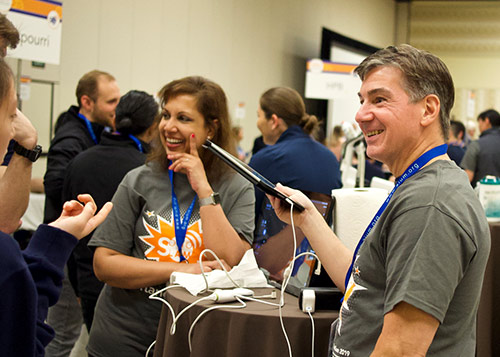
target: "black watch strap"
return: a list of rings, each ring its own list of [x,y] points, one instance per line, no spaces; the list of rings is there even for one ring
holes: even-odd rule
[[[16,142],[14,144],[14,152],[28,159],[33,162],[35,162],[40,156],[42,152],[42,148],[40,145],[36,145],[32,150],[27,149],[21,145]]]

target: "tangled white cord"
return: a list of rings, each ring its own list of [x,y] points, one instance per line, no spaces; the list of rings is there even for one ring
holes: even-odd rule
[[[287,286],[292,275],[293,270],[294,266],[295,260],[303,256],[309,255],[315,257],[318,262],[318,267],[316,273],[318,275],[321,268],[321,264],[317,255],[311,252],[304,252],[295,256],[297,247],[296,233],[293,216],[293,201],[290,208],[290,216],[293,235],[293,240],[294,244],[293,255],[292,260],[289,266],[285,269],[285,280],[281,287],[281,295],[280,299],[279,310],[280,324],[288,347],[289,357],[292,357],[292,352],[290,342],[288,337],[286,331],[283,320],[282,313],[282,306],[284,306],[284,293]],[[314,357],[314,321],[310,312],[309,312],[312,322],[312,357]],[[287,269],[289,274],[286,274]]]
[[[241,303],[241,305],[223,305],[213,306],[202,311],[196,318],[191,325],[190,328],[188,332],[188,343],[190,352],[192,352],[192,347],[191,338],[194,327],[201,317],[210,311],[223,308],[238,309],[244,308],[247,306],[245,302],[241,300],[241,296],[236,296],[235,299]]]
[[[207,313],[213,310],[224,308],[239,309],[246,307],[246,303],[242,299],[270,305],[278,307],[279,311],[280,324],[288,347],[289,357],[292,357],[291,345],[283,322],[282,309],[284,305],[284,297],[285,291],[293,272],[295,260],[302,256],[309,255],[314,256],[318,262],[318,271],[320,268],[319,258],[312,252],[306,252],[296,255],[297,244],[296,237],[296,233],[293,216],[293,202],[290,206],[291,227],[292,227],[294,245],[293,252],[293,256],[290,264],[285,270],[285,280],[281,287],[281,292],[280,301],[278,304],[265,301],[247,296],[235,296],[235,299],[242,305],[221,305],[209,307],[200,313],[192,323],[188,332],[188,340],[189,350],[192,351],[192,333],[197,322]],[[187,306],[176,315],[170,303],[158,295],[171,288],[182,287],[181,285],[170,285],[150,295],[148,299],[160,301],[166,305],[172,315],[172,325],[170,329],[170,335],[175,334],[176,328],[176,324],[180,317],[188,310],[200,302],[207,300],[213,300],[211,295],[198,299]],[[210,291],[210,289],[206,275],[203,271],[203,266],[202,261],[205,254],[210,253],[217,261],[235,287],[240,288],[239,284],[233,280],[229,273],[216,254],[211,249],[205,249],[200,253],[199,264],[206,287],[201,293]],[[312,322],[312,357],[314,357],[314,321],[310,312],[308,312]],[[145,356],[147,357],[151,349],[157,341],[153,341],[147,350]]]
[[[292,353],[291,346],[284,324],[283,320],[282,311],[282,307],[284,304],[284,295],[286,287],[288,284],[292,274],[294,266],[295,260],[295,256],[297,247],[296,234],[293,217],[293,200],[290,206],[290,214],[293,237],[294,248],[293,249],[293,258],[289,267],[288,268],[290,273],[285,277],[285,280],[281,287],[280,301],[279,308],[279,312],[280,324],[288,347],[289,357],[292,357]]]
[[[206,274],[203,269],[202,261],[205,254],[206,253],[211,253],[214,258],[215,258],[226,274],[226,275],[229,279],[234,285],[234,286],[238,288],[241,287],[240,285],[233,280],[229,273],[216,254],[212,250],[208,249],[204,249],[200,254],[199,262],[201,273],[206,285],[205,289],[199,293],[203,293],[209,291],[209,286],[208,281],[205,274]]]
[[[170,285],[150,295],[148,299],[161,301],[162,303],[166,305],[172,315],[172,325],[170,329],[170,333],[171,335],[175,334],[176,328],[176,324],[180,317],[182,315],[189,309],[198,303],[202,301],[211,299],[211,296],[203,297],[195,301],[186,307],[176,315],[170,303],[161,297],[161,296],[167,289],[183,287],[180,285]],[[209,285],[203,269],[202,261],[203,257],[206,253],[211,253],[217,261],[226,274],[226,275],[235,286],[236,287],[240,287],[232,278],[225,267],[222,263],[218,257],[213,251],[209,249],[204,249],[200,254],[199,262],[202,273],[206,286],[206,287],[201,293],[209,291]],[[155,344],[156,340],[151,343],[146,352],[145,357],[149,356],[149,353]]]

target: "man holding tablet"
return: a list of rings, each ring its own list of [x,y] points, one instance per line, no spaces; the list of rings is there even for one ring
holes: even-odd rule
[[[355,118],[363,132],[367,143],[367,156],[386,163],[397,178],[395,187],[365,231],[354,253],[345,247],[326,224],[314,207],[300,192],[279,185],[276,187],[306,208],[303,213],[294,213],[295,222],[307,236],[333,281],[345,294],[339,318],[332,328],[330,356],[474,356],[476,318],[484,272],[490,249],[489,229],[484,212],[463,171],[450,160],[446,153],[450,111],[454,101],[454,87],[450,73],[442,61],[434,55],[407,45],[390,46],[367,57],[355,70],[362,80],[359,96],[361,105]],[[289,221],[290,210],[276,198],[270,197],[277,213],[282,220]]]

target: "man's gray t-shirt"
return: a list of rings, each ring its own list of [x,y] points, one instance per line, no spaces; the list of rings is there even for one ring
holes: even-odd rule
[[[450,161],[439,160],[422,169],[398,188],[381,217],[360,248],[346,292],[340,315],[334,328],[335,334],[330,356],[368,356],[373,350],[382,329],[384,315],[389,312],[399,303],[404,301],[433,316],[440,324],[427,355],[432,356],[475,356],[476,315],[479,302],[484,272],[490,249],[490,236],[488,224],[483,210],[463,171]]]
[[[129,256],[156,261],[178,262],[179,258],[173,222],[170,179],[167,172],[155,168],[157,164],[147,164],[129,172],[122,181],[113,198],[114,207],[104,223],[97,229],[89,243],[90,246],[108,248]],[[88,345],[88,352],[96,357],[107,356],[131,356],[144,355],[149,344],[154,341],[161,310],[161,302],[149,300],[148,296],[164,286],[139,289],[122,289],[105,285],[99,297]],[[239,175],[231,173],[212,186],[215,192],[219,192],[222,209],[233,228],[251,244],[253,239],[254,223],[254,195],[253,186]],[[197,199],[190,219],[182,251],[185,258],[191,263],[195,263],[204,247],[203,242],[203,232]],[[177,196],[182,219],[195,196],[186,175],[174,173],[175,194]]]

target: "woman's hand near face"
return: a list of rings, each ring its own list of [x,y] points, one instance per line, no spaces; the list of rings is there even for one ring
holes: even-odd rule
[[[174,162],[168,167],[175,172],[180,172],[186,174],[193,190],[197,193],[198,197],[203,198],[209,197],[213,192],[213,191],[208,181],[204,166],[198,154],[198,150],[196,144],[196,139],[193,133],[190,137],[190,153],[176,153],[168,154],[168,159]]]

